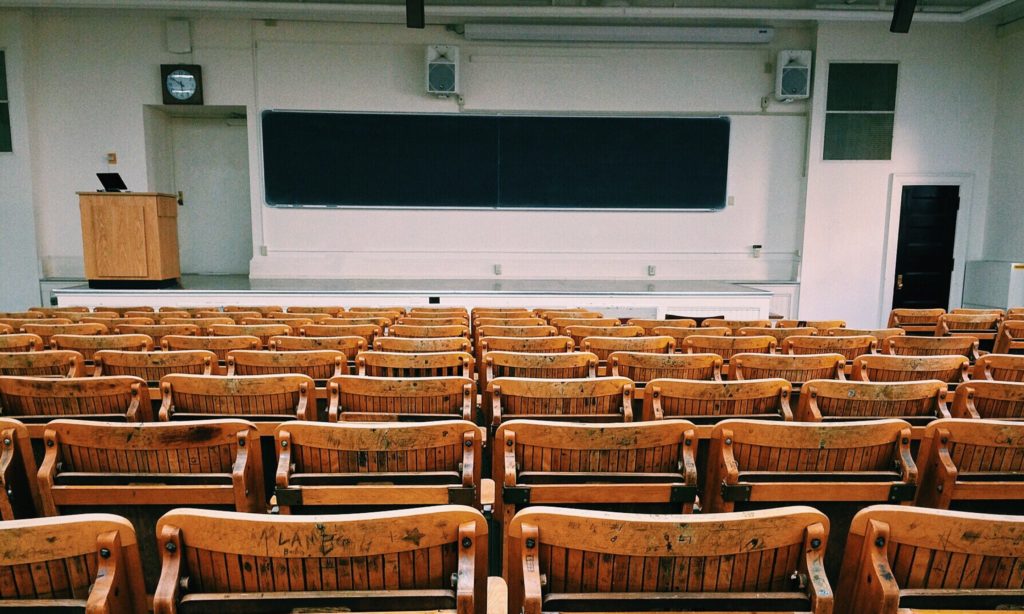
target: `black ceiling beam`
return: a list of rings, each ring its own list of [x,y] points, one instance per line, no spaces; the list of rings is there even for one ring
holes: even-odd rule
[[[406,0],[406,22],[407,28],[423,29],[425,26],[425,0]]]
[[[908,33],[916,6],[917,0],[896,0],[893,12],[893,17],[890,27],[890,32],[897,33]]]

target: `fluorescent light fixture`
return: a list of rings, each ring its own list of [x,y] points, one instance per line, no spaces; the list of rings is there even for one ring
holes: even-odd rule
[[[680,43],[762,44],[772,42],[774,29],[769,27],[701,27],[630,26],[551,25],[467,23],[464,27],[464,35],[467,40],[498,41],[592,42]]]

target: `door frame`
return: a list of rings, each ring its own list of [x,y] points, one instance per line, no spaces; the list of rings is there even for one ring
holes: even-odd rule
[[[948,309],[960,307],[962,302],[968,247],[970,221],[972,216],[974,184],[975,178],[974,173],[939,173],[935,174],[919,173],[894,173],[890,175],[885,240],[883,251],[883,262],[881,296],[878,321],[883,323],[887,321],[889,311],[892,307],[894,291],[898,238],[903,188],[907,186],[928,185],[959,186],[960,205],[957,215],[953,248],[954,266],[951,277],[950,292],[948,303]]]

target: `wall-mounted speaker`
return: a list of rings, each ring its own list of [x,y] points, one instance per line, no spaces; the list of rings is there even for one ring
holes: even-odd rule
[[[776,67],[775,96],[780,101],[790,101],[798,99],[806,99],[810,97],[812,51],[808,50],[783,50],[778,53]]]
[[[459,93],[459,50],[457,46],[443,45],[429,45],[426,50],[426,88],[428,93],[441,96],[446,96]]]

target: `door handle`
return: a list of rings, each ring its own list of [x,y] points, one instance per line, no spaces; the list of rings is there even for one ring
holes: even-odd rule
[[[897,275],[896,284],[897,290],[902,290],[903,288],[903,277],[902,273]]]

